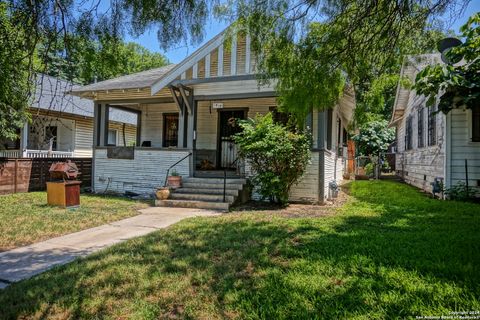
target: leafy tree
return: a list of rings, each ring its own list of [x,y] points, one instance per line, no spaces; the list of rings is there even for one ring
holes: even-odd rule
[[[34,62],[30,59],[25,59],[32,53],[28,51],[29,40],[22,26],[16,23],[25,18],[17,15],[9,15],[6,4],[0,2],[0,90],[0,137],[4,137],[8,139],[12,139],[16,137],[16,129],[22,127],[28,117],[25,111],[28,106],[27,102],[31,91],[29,72]]]
[[[73,36],[75,45],[72,48],[70,55],[65,56],[63,41],[57,44],[57,49],[53,50],[42,45],[39,48],[39,55],[45,54],[46,58],[37,65],[37,69],[41,72],[49,75],[66,79],[84,84],[92,83],[96,80],[101,81],[124,75],[160,67],[169,64],[168,60],[162,54],[153,52],[136,43],[125,43],[117,39],[109,38],[105,38],[95,41]]]
[[[395,139],[395,132],[394,128],[389,128],[387,120],[373,120],[367,123],[366,123],[359,128],[359,133],[352,138],[356,143],[357,153],[364,156],[369,156],[371,163],[364,169],[372,168],[377,178],[379,177],[380,171],[379,161],[380,161],[384,152],[387,151],[388,147]]]
[[[480,13],[475,13],[461,29],[462,35],[465,41],[459,46],[454,48],[445,54],[452,61],[457,61],[463,59],[465,60],[457,65],[443,64],[429,65],[417,74],[415,88],[419,94],[423,94],[428,97],[427,105],[431,106],[435,104],[437,97],[439,98],[438,109],[446,114],[454,108],[472,108],[480,104]]]
[[[293,132],[289,130],[284,126],[274,123],[271,112],[266,115],[239,122],[243,131],[235,136],[235,141],[238,145],[239,149],[239,155],[248,161],[251,166],[253,174],[252,180],[254,184],[259,186],[259,192],[263,198],[283,205],[287,204],[290,188],[301,178],[305,171],[310,158],[310,138],[308,133],[297,132]]]

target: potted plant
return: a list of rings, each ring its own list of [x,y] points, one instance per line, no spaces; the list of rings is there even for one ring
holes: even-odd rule
[[[158,187],[156,191],[156,196],[158,200],[164,200],[168,199],[168,198],[170,194],[170,188],[168,187]]]
[[[174,168],[167,178],[167,184],[170,188],[175,189],[181,187],[182,183],[182,178]]]

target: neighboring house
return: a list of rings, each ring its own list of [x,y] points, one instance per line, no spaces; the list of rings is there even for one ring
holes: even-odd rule
[[[100,192],[108,191],[119,192],[151,193],[158,187],[163,186],[167,172],[173,165],[178,174],[184,177],[185,188],[176,192],[168,202],[162,202],[163,205],[194,206],[208,206],[205,202],[232,202],[238,193],[228,190],[234,183],[245,184],[243,179],[227,180],[226,188],[227,198],[222,198],[224,173],[233,178],[249,174],[248,165],[237,159],[237,150],[231,136],[239,130],[231,119],[253,117],[273,111],[279,119],[283,116],[276,111],[277,103],[277,94],[272,86],[259,86],[255,76],[255,56],[250,48],[250,40],[248,36],[233,37],[231,44],[224,46],[225,35],[221,33],[194,52],[181,63],[97,83],[73,89],[72,94],[95,101],[95,137],[93,190]],[[345,161],[347,133],[346,128],[352,118],[355,100],[352,92],[348,91],[340,100],[336,108],[325,112],[312,111],[306,122],[313,135],[312,158],[305,175],[297,186],[293,187],[290,200],[313,203],[323,202],[328,196],[329,182],[341,180]],[[138,113],[141,119],[137,139],[137,146],[131,151],[107,146],[107,131],[104,125],[104,120],[112,106],[121,106]],[[215,208],[229,207],[222,205]]]
[[[19,132],[20,138],[15,141],[0,141],[0,157],[46,157],[52,140],[52,151],[49,156],[58,157],[91,157],[93,141],[93,122],[94,108],[92,102],[66,93],[75,88],[70,82],[44,75],[38,75],[37,83],[32,105],[29,110],[31,114],[31,121]],[[112,145],[131,145],[135,142],[137,121],[136,115],[119,109],[113,109],[110,115],[108,138],[108,143]]]
[[[461,182],[466,183],[467,174],[469,187],[480,187],[480,106],[473,110],[454,109],[446,115],[441,112],[437,112],[436,106],[428,108],[426,104],[426,97],[418,95],[414,90],[407,89],[399,85],[398,87],[390,125],[396,128],[397,136],[396,173],[408,183],[428,192],[432,192],[432,184],[437,180],[446,188],[450,188]],[[401,77],[407,77],[413,82],[418,72],[428,65],[441,62],[440,55],[429,55],[406,56],[401,72]]]

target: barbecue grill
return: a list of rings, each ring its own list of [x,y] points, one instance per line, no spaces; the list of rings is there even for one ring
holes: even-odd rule
[[[76,179],[80,173],[75,163],[68,159],[66,162],[54,162],[49,169],[50,176],[53,181],[47,182],[47,201],[49,205],[54,205],[67,208],[70,207],[78,207],[80,204],[80,187],[81,181],[76,180]]]

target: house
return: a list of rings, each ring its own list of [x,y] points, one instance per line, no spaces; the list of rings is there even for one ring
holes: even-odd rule
[[[31,115],[31,121],[25,124],[24,128],[18,131],[20,138],[14,141],[8,140],[0,141],[0,157],[44,157],[48,156],[55,157],[91,157],[93,141],[93,122],[94,108],[92,102],[65,93],[74,88],[73,84],[67,81],[45,75],[37,75],[35,94],[29,111]],[[129,145],[135,142],[137,121],[135,114],[114,108],[110,114],[110,121],[108,130],[108,144],[113,145]],[[50,140],[52,144],[52,152],[48,153],[50,146]]]
[[[238,34],[232,37],[228,45],[224,45],[226,34],[220,33],[178,64],[150,70],[73,89],[72,94],[85,99],[93,100],[95,104],[94,149],[94,170],[93,189],[97,192],[119,192],[152,193],[156,188],[164,185],[167,173],[174,170],[184,178],[184,188],[177,190],[170,200],[160,202],[161,205],[225,208],[237,198],[246,181],[238,178],[249,175],[248,163],[238,159],[236,147],[232,139],[238,128],[231,125],[232,119],[254,117],[271,111],[276,112],[277,95],[272,85],[259,86],[255,74],[256,56],[251,50],[249,36]],[[329,195],[329,181],[341,181],[345,162],[347,133],[346,128],[352,117],[355,100],[352,92],[348,90],[341,99],[335,109],[323,112],[312,110],[306,122],[313,136],[311,161],[303,178],[293,190],[290,197],[291,201],[315,203],[323,202]],[[136,112],[140,119],[137,132],[137,145],[133,148],[117,148],[108,146],[108,136],[105,120],[113,107]]]
[[[446,115],[437,111],[437,106],[426,107],[426,98],[422,95],[417,95],[415,91],[398,85],[390,125],[396,128],[397,135],[396,168],[396,173],[408,183],[431,193],[434,185],[450,188],[460,183],[464,183],[471,187],[480,187],[480,106],[473,110],[454,109]],[[430,54],[429,55],[407,56],[404,61],[401,71],[401,77],[406,77],[413,82],[418,72],[430,64],[441,63],[440,55]]]

